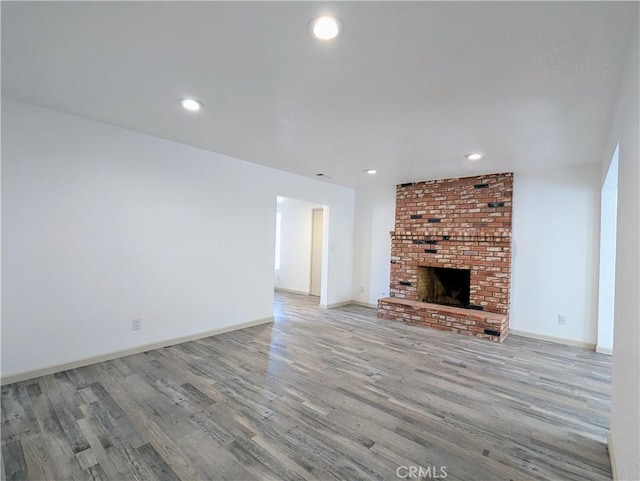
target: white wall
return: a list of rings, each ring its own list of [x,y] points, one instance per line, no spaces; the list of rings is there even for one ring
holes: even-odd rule
[[[616,247],[616,287],[614,311],[614,328],[612,385],[611,438],[615,461],[614,469],[620,480],[640,480],[640,474],[640,192],[640,129],[639,112],[640,108],[639,47],[638,26],[629,44],[630,49],[624,78],[619,93],[617,104],[612,119],[607,148],[603,155],[606,170],[615,146],[619,142],[618,168],[619,172],[618,189],[618,209]],[[636,6],[636,16],[640,9]]]
[[[596,164],[577,168],[515,173],[514,180],[513,234],[514,240],[511,318],[510,325],[512,329],[529,334],[585,343],[596,344],[597,276],[600,166]],[[394,229],[395,187],[356,190],[356,226],[354,258],[354,299],[373,305],[384,295],[388,295],[390,262],[390,231]],[[558,313],[566,316],[567,325],[558,325]]]
[[[512,276],[510,326],[514,331],[595,345],[597,332],[598,262],[600,164],[539,171],[518,172],[514,174]],[[566,316],[566,326],[558,323],[558,315]]]
[[[281,197],[277,207],[281,217],[280,268],[276,270],[276,280],[275,287],[308,294],[310,289],[311,243],[312,221],[312,209],[323,207],[320,205],[294,199]]]
[[[356,190],[356,212],[354,248],[354,282],[353,287],[354,299],[362,303],[373,306],[377,306],[377,299],[389,296],[391,243],[390,232],[394,230],[395,216],[395,198],[396,190],[395,186],[387,186],[379,188]]]
[[[278,194],[327,205],[331,212],[327,227],[332,246],[327,255],[326,304],[350,300],[352,288],[354,190],[282,172],[213,153],[3,98],[2,109],[2,377],[151,343],[159,342],[272,316],[276,198]],[[131,318],[142,318],[142,331],[131,331]]]
[[[598,322],[596,351],[601,353],[612,354],[613,347],[615,288],[615,246],[616,242],[618,163],[618,150],[617,147],[612,157],[611,164],[601,190],[600,211],[600,242],[599,265]]]

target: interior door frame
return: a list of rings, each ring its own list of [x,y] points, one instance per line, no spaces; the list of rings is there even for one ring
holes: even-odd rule
[[[309,296],[310,295],[321,297],[322,293],[322,268],[324,236],[324,207],[319,207],[317,208],[312,208],[311,217],[311,241],[310,264]],[[320,234],[321,236],[319,249],[320,255],[320,277],[319,294],[314,294],[312,289],[313,283],[314,268],[313,264],[314,258],[314,241],[315,227],[314,216],[317,211],[321,212],[322,225]]]

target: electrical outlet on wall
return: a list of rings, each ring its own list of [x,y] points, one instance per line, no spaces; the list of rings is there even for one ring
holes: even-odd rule
[[[562,325],[566,325],[566,316],[561,314],[559,314],[558,317],[558,324]]]
[[[140,330],[141,328],[141,319],[137,318],[132,320],[132,330]]]

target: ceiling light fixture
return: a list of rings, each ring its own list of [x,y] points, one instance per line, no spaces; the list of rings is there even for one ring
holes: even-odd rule
[[[198,111],[202,109],[203,105],[202,103],[194,99],[188,98],[182,98],[184,99],[180,99],[180,102],[183,107],[187,110],[192,111]]]
[[[311,31],[315,37],[321,40],[330,40],[334,38],[339,34],[340,30],[340,25],[339,21],[335,18],[330,16],[323,16],[315,19],[311,22]]]
[[[482,158],[482,154],[478,153],[470,153],[465,155],[465,156],[468,160],[472,160],[473,161],[478,160]]]
[[[375,169],[366,169],[364,172],[368,174],[372,175],[377,173],[377,170]]]

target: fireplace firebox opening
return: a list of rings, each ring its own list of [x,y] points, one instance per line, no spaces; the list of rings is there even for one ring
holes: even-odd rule
[[[417,296],[419,301],[444,305],[468,308],[473,306],[470,306],[470,270],[420,266],[418,272],[418,277]]]

